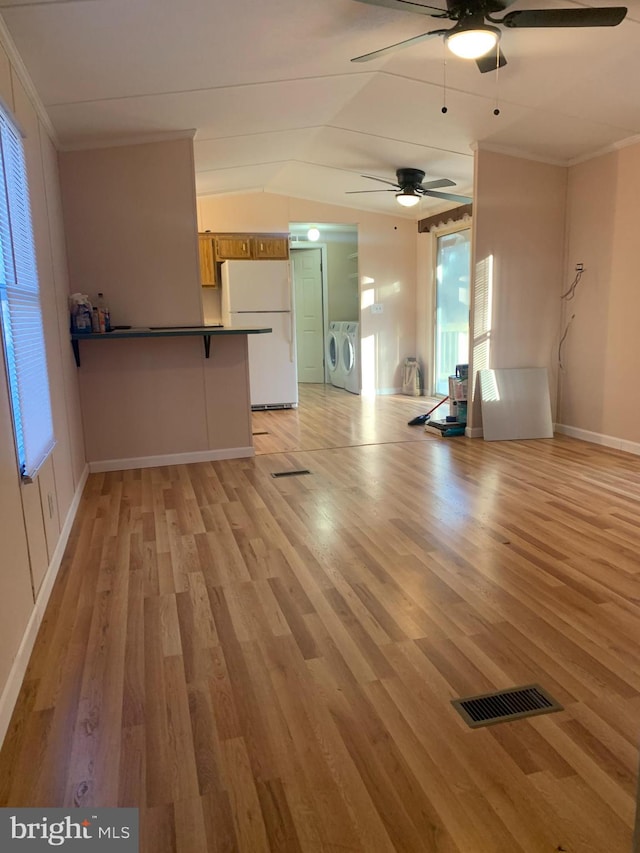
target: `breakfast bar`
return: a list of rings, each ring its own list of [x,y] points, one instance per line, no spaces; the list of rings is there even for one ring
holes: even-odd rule
[[[90,471],[97,472],[220,460],[253,456],[248,348],[248,335],[270,334],[270,327],[231,327],[216,325],[138,327],[118,328],[106,333],[74,333],[71,337],[78,374],[83,420],[84,439]]]
[[[225,327],[221,324],[213,325],[183,326],[117,327],[106,333],[71,332],[71,339],[76,366],[81,367],[79,341],[100,340],[104,341],[119,339],[203,336],[205,357],[209,359],[211,337],[221,335],[240,335],[272,333],[272,328],[233,328]]]

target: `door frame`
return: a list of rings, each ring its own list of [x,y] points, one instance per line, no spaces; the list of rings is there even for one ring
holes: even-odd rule
[[[326,345],[328,333],[328,291],[327,268],[327,247],[326,243],[307,241],[300,241],[296,240],[290,244],[290,254],[298,250],[321,249],[321,266],[322,300],[323,366],[324,380],[325,384],[330,381],[329,373],[326,356]],[[292,289],[295,309],[295,283]],[[293,258],[291,258],[292,266],[292,275],[293,273]],[[296,338],[296,347],[298,342]]]

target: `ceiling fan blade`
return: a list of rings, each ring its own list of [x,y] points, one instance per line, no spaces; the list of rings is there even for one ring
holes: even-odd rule
[[[426,33],[394,44],[373,52],[351,59],[351,62],[364,62],[376,59],[382,56],[400,49],[403,49],[412,45],[417,44],[437,35],[441,35],[446,30],[438,30]]]
[[[601,7],[599,8],[562,9],[526,10],[517,10],[509,13],[498,22],[509,28],[575,27],[615,26],[621,23],[627,13],[627,7]]]
[[[434,189],[438,188],[451,186],[455,186],[455,182],[449,179],[438,179],[436,180],[424,182],[419,185],[419,188],[426,190]]]
[[[472,198],[467,196],[445,193],[434,191],[428,190],[423,194],[429,197],[433,197],[458,202],[465,204],[471,202]]]
[[[410,11],[430,15],[434,12],[439,13],[445,17],[447,14],[447,10],[437,6],[424,3],[419,0],[358,0],[361,2],[371,5],[376,5],[399,10]]]
[[[475,60],[481,73],[485,73],[495,71],[497,67],[501,68],[505,66],[507,62],[501,50],[496,45],[496,48],[484,56]]]
[[[345,191],[345,194],[358,194],[362,193],[385,192],[399,192],[399,188],[395,189],[385,190],[384,189],[378,190],[352,191]]]
[[[361,177],[374,180],[385,183],[400,190],[400,186],[396,183],[386,179],[382,179],[376,176],[366,175],[362,175]]]

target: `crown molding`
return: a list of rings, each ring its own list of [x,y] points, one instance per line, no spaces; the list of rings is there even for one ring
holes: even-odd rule
[[[196,129],[185,129],[187,130],[134,134],[117,137],[96,137],[69,143],[61,143],[57,146],[60,151],[75,151],[108,148],[171,141],[182,139],[195,139]]]
[[[516,158],[529,160],[555,166],[567,167],[570,161],[566,161],[549,158],[529,152],[483,142],[476,142],[470,146],[473,151],[486,151]]]
[[[567,164],[569,166],[574,166],[598,157],[603,156],[640,143],[640,133],[610,144],[594,152],[571,159]]]
[[[0,41],[6,52],[12,68],[19,78],[41,122],[55,146],[59,149],[59,139],[57,133],[27,69],[8,30],[4,20],[0,14]],[[11,110],[12,115],[15,110]]]

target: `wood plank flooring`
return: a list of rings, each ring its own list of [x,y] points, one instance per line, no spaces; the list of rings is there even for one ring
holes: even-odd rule
[[[360,399],[335,388],[304,388],[299,411],[255,413],[256,458],[91,475],[0,758],[0,806],[139,806],[144,853],[280,853],[352,851],[356,853],[630,853],[634,818],[640,705],[640,458],[566,438],[516,442],[432,438],[405,423],[429,403],[408,397]],[[561,712],[471,731],[449,704],[452,697],[539,681],[565,706]],[[275,480],[271,473],[303,468],[311,474]]]

